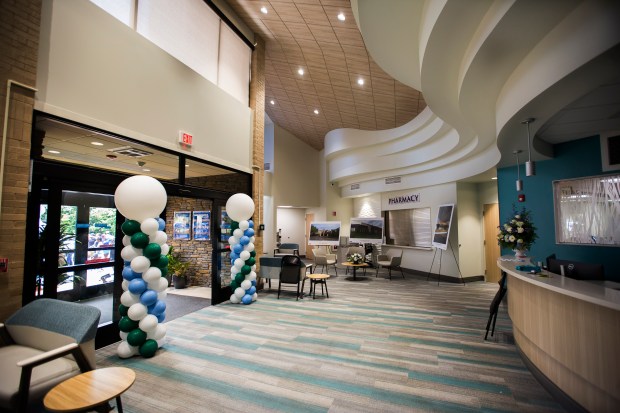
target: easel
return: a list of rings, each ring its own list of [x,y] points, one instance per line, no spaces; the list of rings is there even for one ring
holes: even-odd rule
[[[441,272],[441,264],[443,252],[443,249],[435,247],[435,251],[432,262],[427,275],[427,281],[429,280],[433,265],[435,260],[437,249],[441,250],[440,251],[439,269],[438,276],[438,286],[440,282]],[[455,260],[459,274],[459,277],[463,285],[466,285],[462,276],[458,260],[456,258],[451,242],[449,242],[450,248],[452,252],[452,254]]]

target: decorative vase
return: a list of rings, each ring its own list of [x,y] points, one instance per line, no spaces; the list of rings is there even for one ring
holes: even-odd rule
[[[517,258],[526,258],[527,256],[527,250],[525,249],[514,249],[516,259]]]

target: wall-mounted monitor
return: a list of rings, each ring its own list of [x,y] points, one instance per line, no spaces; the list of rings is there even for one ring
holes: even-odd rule
[[[384,222],[383,218],[351,218],[350,238],[350,242],[355,243],[369,243],[376,244],[383,243],[384,226]]]
[[[310,227],[310,235],[308,245],[325,245],[338,246],[340,238],[341,221],[325,221],[323,222],[311,222]]]

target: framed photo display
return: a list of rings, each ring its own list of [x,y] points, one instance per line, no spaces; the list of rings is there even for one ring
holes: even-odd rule
[[[439,205],[438,209],[436,222],[433,235],[432,245],[443,250],[446,250],[448,245],[451,222],[454,208],[454,204],[447,204],[443,205]]]
[[[193,211],[193,223],[192,227],[193,237],[194,240],[210,240],[210,221],[211,211]]]
[[[191,240],[191,211],[174,211],[173,234],[173,239],[178,240]]]

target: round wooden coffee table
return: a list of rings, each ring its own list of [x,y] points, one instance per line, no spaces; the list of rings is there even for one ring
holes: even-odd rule
[[[118,412],[123,412],[120,395],[130,388],[135,380],[135,372],[129,368],[121,367],[109,367],[86,372],[73,377],[57,385],[46,394],[44,401],[45,408],[54,412],[75,412],[86,411],[116,398]]]
[[[310,291],[313,296],[313,300],[315,297],[317,284],[321,284],[321,285],[323,289],[323,284],[325,287],[325,291],[328,299],[329,297],[326,281],[330,278],[330,275],[326,274],[309,274],[306,278],[310,279],[311,285]]]
[[[356,281],[356,272],[357,268],[361,267],[363,268],[368,267],[368,264],[364,263],[356,264],[349,262],[343,262],[342,264],[343,266],[352,267],[353,269],[353,281]]]

